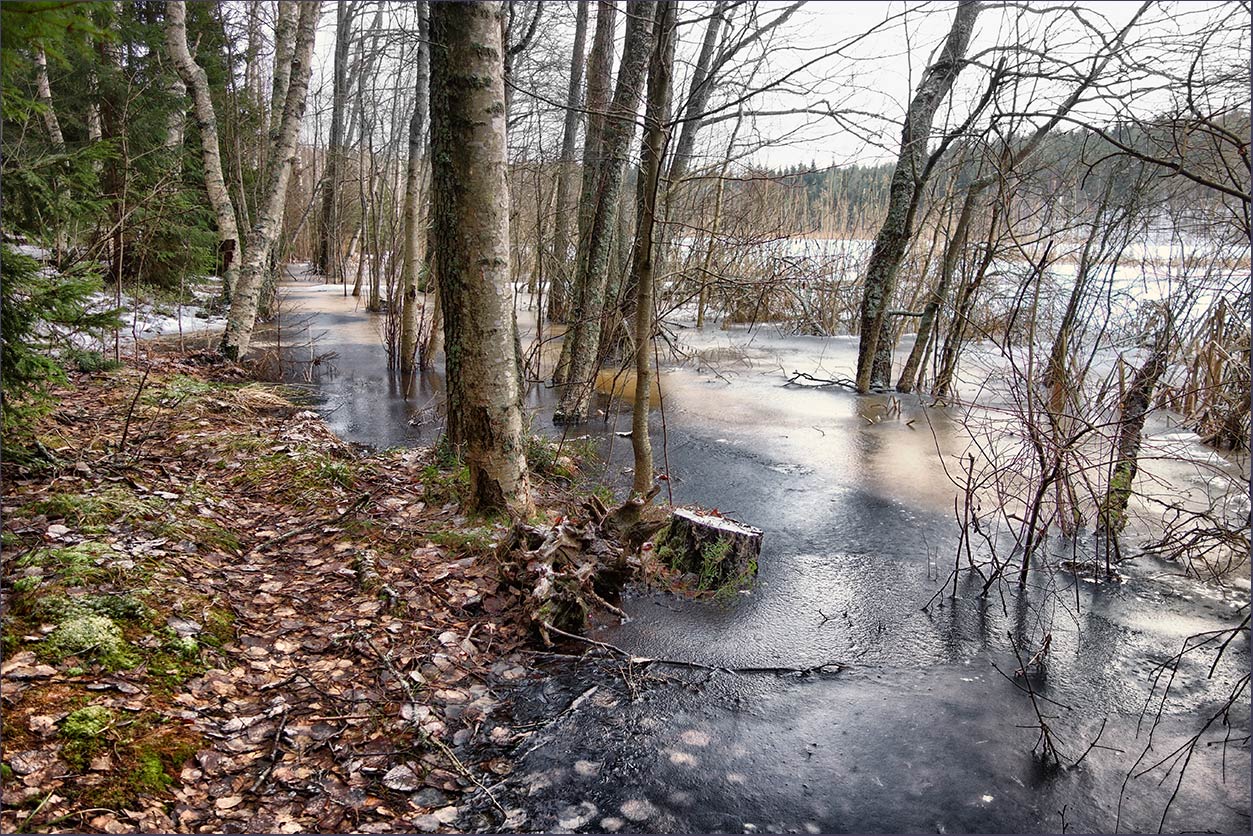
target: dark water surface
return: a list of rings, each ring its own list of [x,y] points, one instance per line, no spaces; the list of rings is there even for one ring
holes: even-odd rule
[[[522,767],[498,793],[518,812],[513,824],[547,831],[942,832],[1157,831],[1180,771],[1178,761],[1137,775],[1192,739],[1248,671],[1248,642],[1238,638],[1209,680],[1210,650],[1185,658],[1164,705],[1151,674],[1194,634],[1238,624],[1248,600],[1248,565],[1224,586],[1183,577],[1179,566],[1144,556],[1124,567],[1125,582],[1095,584],[1053,569],[1077,544],[1053,541],[1027,592],[980,597],[967,580],[923,610],[949,576],[955,555],[954,486],[945,474],[968,439],[949,414],[902,401],[898,418],[889,399],[780,386],[792,369],[846,371],[856,347],[849,340],[690,333],[691,357],[663,374],[665,450],[676,503],[701,503],[765,529],[757,587],[729,605],[643,593],[627,598],[628,623],[603,628],[596,636],[642,656],[729,667],[841,665],[838,673],[803,676],[752,675],[656,666],[624,674],[570,670],[534,687],[528,697],[539,714],[565,713],[528,739]],[[379,322],[331,287],[285,286],[283,338],[288,380],[308,381],[321,414],[346,439],[378,447],[431,444],[440,432],[441,374],[401,382],[388,373]],[[1249,832],[1248,697],[1201,736],[1164,824],[1165,831]],[[1032,754],[1040,725],[1019,677],[1013,644],[1028,654],[1052,633],[1046,669],[1029,680],[1059,748],[1078,767],[1048,771]],[[1151,464],[1142,479],[1206,490],[1240,490],[1240,473],[1195,444],[1195,465]],[[629,442],[611,433],[629,427],[629,417],[609,408],[609,419],[585,428],[606,452],[611,477],[630,464]],[[537,430],[551,434],[552,393],[538,386],[527,397]],[[1147,444],[1187,444],[1162,423]],[[654,411],[654,444],[661,459],[662,421]]]

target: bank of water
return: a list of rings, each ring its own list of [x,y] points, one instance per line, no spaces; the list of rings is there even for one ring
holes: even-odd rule
[[[1178,773],[1145,769],[1191,739],[1248,672],[1248,641],[1237,638],[1210,679],[1211,651],[1186,657],[1164,703],[1152,673],[1194,634],[1231,627],[1248,611],[1248,566],[1221,585],[1185,577],[1180,566],[1145,556],[1123,566],[1124,582],[1096,584],[1055,569],[1074,545],[1054,540],[1027,590],[981,597],[968,576],[924,610],[952,569],[956,545],[951,469],[969,438],[958,410],[926,409],[915,400],[854,396],[841,390],[782,386],[794,370],[830,377],[849,374],[855,346],[849,339],[794,338],[756,331],[683,333],[688,357],[666,365],[653,422],[656,453],[668,467],[675,502],[712,506],[766,530],[758,584],[730,605],[645,593],[627,596],[628,622],[599,629],[597,636],[640,656],[692,661],[715,667],[842,665],[840,673],[806,676],[746,675],[654,667],[644,682],[578,667],[530,689],[533,711],[562,716],[530,737],[520,769],[500,791],[535,830],[731,831],[962,831],[1157,830]],[[288,378],[309,385],[320,411],[343,438],[379,447],[432,443],[440,432],[441,371],[402,381],[388,372],[379,323],[334,286],[284,286],[284,354]],[[1164,826],[1166,830],[1248,831],[1249,825],[1248,696],[1201,738]],[[1192,491],[1240,491],[1241,473],[1159,418],[1148,442],[1193,460],[1149,467],[1147,479]],[[1061,751],[1074,761],[1095,743],[1078,769],[1044,770],[1032,753],[1040,728],[1013,650],[1034,651],[1047,633],[1052,636],[1046,667],[1029,681]],[[602,394],[604,421],[585,427],[606,454],[608,477],[621,477],[630,460],[629,442],[613,434],[630,420]],[[552,392],[536,385],[526,399],[536,430],[551,433]]]

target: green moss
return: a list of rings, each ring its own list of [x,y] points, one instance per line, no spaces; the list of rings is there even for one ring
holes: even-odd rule
[[[106,489],[89,493],[57,492],[49,494],[27,506],[32,514],[44,514],[50,518],[63,520],[68,524],[78,527],[88,534],[101,534],[106,526],[166,516],[167,503],[155,497],[140,497],[127,488],[112,485]]]
[[[235,640],[235,615],[229,610],[211,606],[204,614],[204,631],[200,637],[203,642],[212,646],[220,646]]]
[[[0,763],[0,781],[6,782],[14,778],[15,774],[11,767],[6,763]]]
[[[145,750],[139,753],[136,766],[131,776],[130,783],[137,792],[152,794],[168,789],[172,780],[166,771],[159,754],[151,750]]]
[[[42,578],[35,576],[31,576],[16,579],[11,586],[14,593],[21,594],[29,593],[40,585]]]
[[[0,548],[12,548],[16,546],[20,543],[20,538],[14,533],[10,531],[2,531],[0,534]]]
[[[117,621],[141,621],[149,616],[149,609],[134,595],[103,594],[78,596],[50,595],[41,597],[33,606],[33,614],[41,620],[61,623],[73,617],[90,614],[101,615]]]
[[[49,570],[57,575],[61,581],[67,585],[80,585],[97,579],[105,574],[99,565],[111,551],[107,546],[93,542],[85,542],[72,546],[54,549],[37,549],[19,559],[16,565],[20,568],[38,567]]]
[[[61,736],[68,740],[86,740],[93,739],[101,735],[110,727],[114,720],[114,714],[109,708],[97,705],[90,705],[71,712],[61,723]]]
[[[41,648],[45,656],[57,661],[69,656],[95,660],[107,669],[114,670],[133,667],[136,661],[117,624],[107,616],[90,613],[81,613],[68,616],[42,643]]]

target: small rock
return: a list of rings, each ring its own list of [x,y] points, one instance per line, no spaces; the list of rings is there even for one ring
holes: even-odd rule
[[[606,832],[613,833],[619,831],[625,824],[624,820],[620,818],[609,816],[601,819],[599,823],[601,829]]]
[[[435,810],[434,816],[441,824],[448,824],[456,820],[460,814],[460,809],[456,806],[449,805]]]
[[[429,808],[435,808],[443,806],[447,804],[447,796],[439,790],[431,787],[425,787],[410,797],[411,802],[420,807]]]
[[[69,533],[70,529],[66,526],[62,524],[51,524],[47,530],[47,536],[52,539],[61,539]]]

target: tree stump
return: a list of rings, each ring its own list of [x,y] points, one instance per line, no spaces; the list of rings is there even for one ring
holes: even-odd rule
[[[719,588],[731,583],[738,585],[746,584],[755,578],[763,531],[728,518],[686,509],[674,509],[667,532],[657,544],[658,557],[675,569],[697,574],[699,588],[703,590]]]

